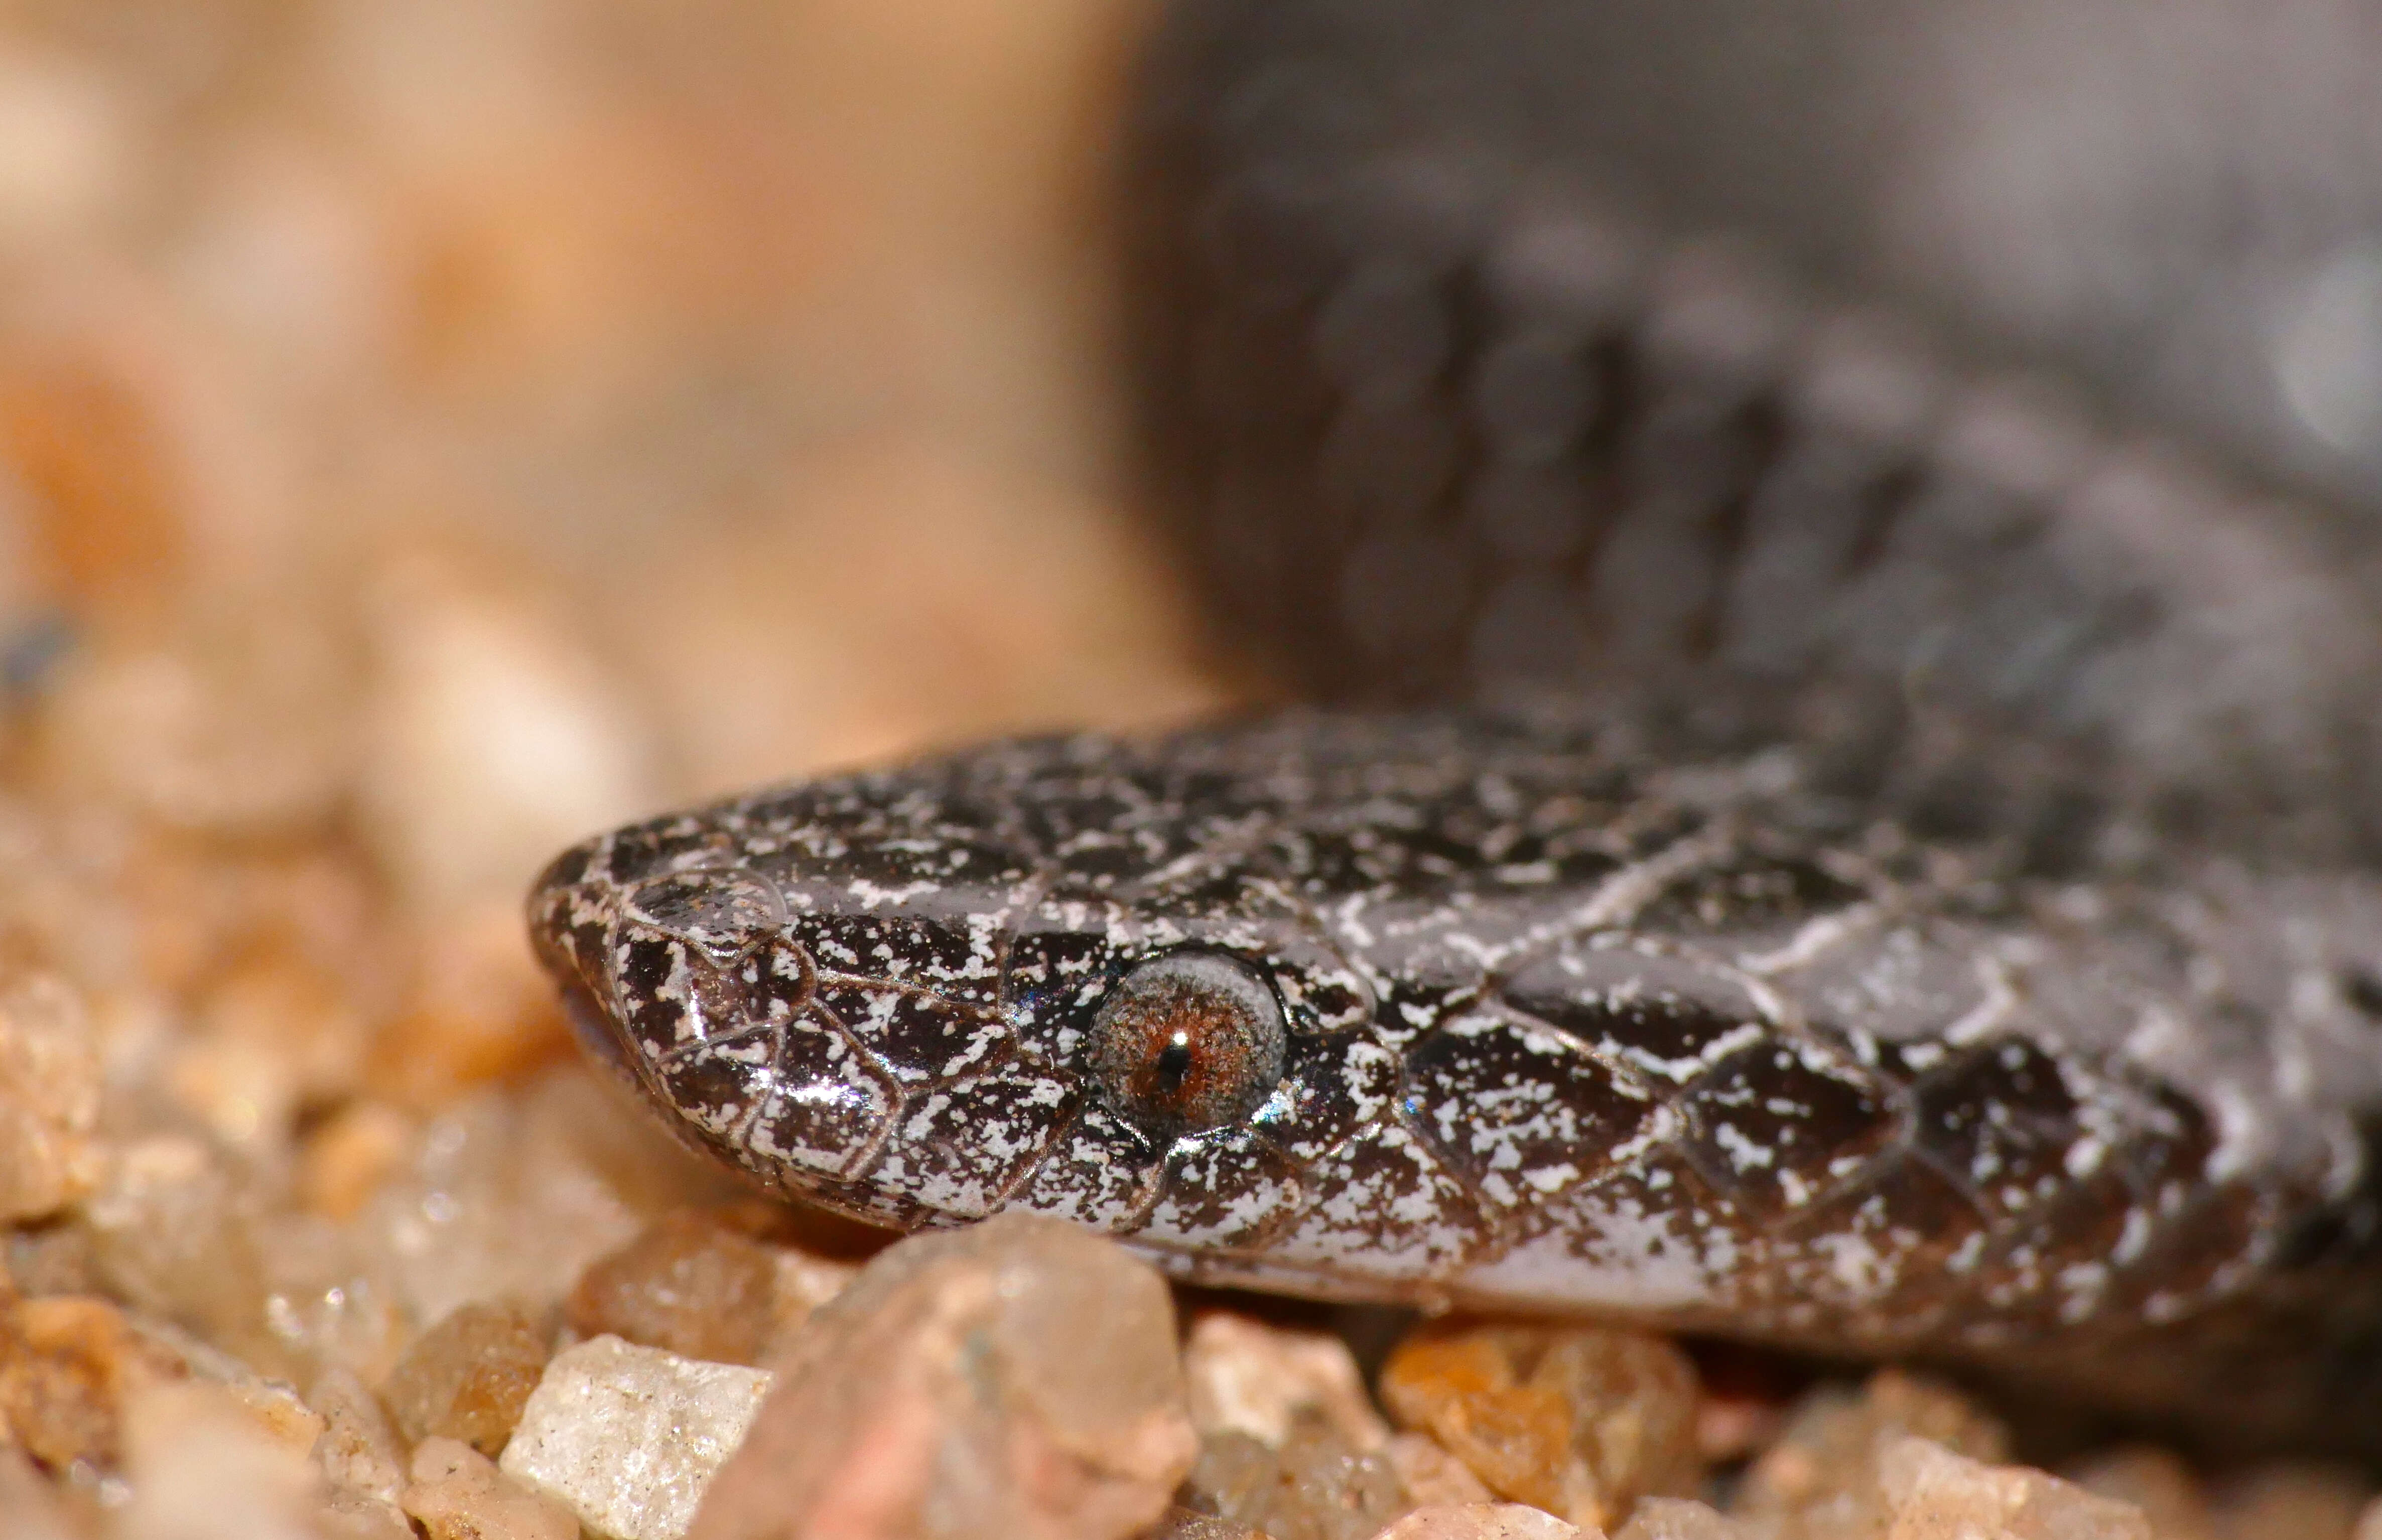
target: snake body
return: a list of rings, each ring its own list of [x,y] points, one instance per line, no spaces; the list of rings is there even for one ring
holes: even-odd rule
[[[1225,620],[1333,709],[1302,709],[1152,739],[1028,739],[741,798],[603,836],[560,857],[532,896],[532,929],[590,1045],[690,1141],[781,1192],[906,1228],[1027,1207],[1112,1231],[1185,1278],[1319,1296],[1608,1315],[1841,1351],[1958,1358],[2140,1412],[2221,1416],[2237,1439],[2382,1448],[2382,891],[2374,697],[2382,642],[2339,531],[2030,391],[1944,366],[1878,312],[1802,299],[1738,248],[1648,235],[1558,152],[1582,134],[1563,114],[1492,111],[1478,90],[1565,6],[1198,3],[1179,6],[1142,98],[1131,242],[1153,480]]]

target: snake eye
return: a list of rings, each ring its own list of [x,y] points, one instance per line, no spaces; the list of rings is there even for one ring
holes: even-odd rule
[[[1113,1108],[1161,1139],[1231,1123],[1257,1108],[1281,1079],[1286,1045],[1281,1010],[1269,985],[1247,967],[1230,958],[1208,953],[1178,953],[1142,962],[1124,975],[1100,1008],[1092,1026],[1092,1065],[1096,1080]]]

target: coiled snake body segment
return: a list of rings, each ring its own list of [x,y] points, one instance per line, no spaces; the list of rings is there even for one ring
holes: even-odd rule
[[[1256,14],[1232,3],[1184,6],[1145,93],[1134,246],[1153,469],[1225,616],[1271,643],[1315,694],[1402,708],[1295,712],[1150,740],[1030,740],[751,796],[606,835],[562,856],[532,897],[533,931],[591,1046],[697,1145],[783,1192],[904,1227],[1030,1207],[1114,1232],[1186,1278],[1315,1295],[1613,1315],[1850,1352],[1953,1356],[2153,1413],[2209,1403],[2241,1438],[2382,1448],[2382,1172],[2368,1136],[2382,1100],[2382,885],[2373,874],[2375,624],[2309,521],[2017,393],[1940,368],[1871,316],[1795,302],[1741,256],[1635,235],[1525,132],[1451,133],[1445,112],[1365,112],[1398,93],[1377,81],[1287,90],[1283,61],[1340,60],[1320,0]]]

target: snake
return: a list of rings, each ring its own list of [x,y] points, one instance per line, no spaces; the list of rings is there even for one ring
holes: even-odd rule
[[[1119,242],[1140,481],[1220,639],[1283,681],[1277,704],[1161,734],[1024,737],[765,789],[598,836],[558,858],[530,898],[532,935],[589,1052],[688,1143],[780,1195],[904,1230],[1029,1210],[1107,1231],[1184,1281],[1318,1298],[1627,1322],[1841,1355],[1942,1361],[2140,1420],[2219,1425],[2229,1443],[2382,1452],[2382,640],[2356,467],[2302,475],[2284,431],[2241,406],[2244,365],[2204,364],[2250,307],[2218,282],[2355,235],[2382,178],[2312,184],[2254,134],[2223,141],[2191,51],[2339,9],[2212,1],[2179,20],[2124,0],[2044,7],[1514,0],[1178,0],[1145,54],[1124,136]],[[2298,339],[2299,397],[2323,404],[2325,344],[2354,318],[2354,241]],[[2181,169],[2144,176],[2142,98],[2165,91]],[[2044,85],[2026,65],[2134,56],[2167,66]]]

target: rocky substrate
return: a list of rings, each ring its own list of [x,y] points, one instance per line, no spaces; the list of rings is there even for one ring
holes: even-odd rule
[[[67,1218],[14,1230],[0,1338],[0,1533],[52,1540],[304,1535],[327,1540],[704,1540],[959,1536],[1183,1540],[2373,1540],[2382,1508],[2350,1472],[2268,1463],[2205,1483],[2174,1456],[2139,1446],[2104,1450],[2057,1474],[2008,1462],[2010,1429],[1954,1390],[1894,1370],[1782,1398],[1706,1389],[1690,1357],[1664,1338],[1581,1326],[1452,1320],[1410,1325],[1369,1381],[1344,1335],[1175,1295],[1147,1262],[1076,1228],[1022,1215],[886,1245],[865,1262],[766,1209],[691,1204],[707,1179],[658,1148],[574,1072],[558,1071],[520,1095],[486,1096],[427,1124],[374,1203],[344,1226],[309,1224],[192,1142],[147,1141]],[[606,1165],[679,1176],[625,1193]]]

